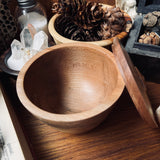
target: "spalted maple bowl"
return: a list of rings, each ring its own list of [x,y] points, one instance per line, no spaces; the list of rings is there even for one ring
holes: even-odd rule
[[[64,44],[56,45],[38,53],[27,62],[21,70],[18,76],[16,85],[18,97],[26,109],[46,123],[62,131],[73,133],[80,133],[85,132],[95,127],[104,120],[124,89],[124,83],[115,63],[114,56],[109,50],[92,44],[76,43]]]
[[[56,44],[65,43],[72,43],[79,42],[81,41],[72,40],[63,36],[59,33],[57,31],[55,25],[56,19],[61,15],[59,14],[55,14],[49,21],[48,25],[48,29],[50,34],[54,40]],[[115,37],[118,37],[118,39],[123,40],[126,36],[127,38],[128,32],[124,31],[121,32],[115,36],[111,38],[105,39],[107,40],[91,41],[83,41],[83,42],[91,44],[94,44],[99,46],[106,47],[110,46],[112,44]],[[124,12],[124,16],[126,23],[129,22],[131,23],[132,21],[129,15],[123,11],[121,12]],[[113,6],[105,5],[103,6],[111,7]]]

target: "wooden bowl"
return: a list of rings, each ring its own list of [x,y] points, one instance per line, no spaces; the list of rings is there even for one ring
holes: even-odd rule
[[[61,35],[56,31],[55,27],[55,23],[56,19],[61,15],[59,14],[55,14],[50,20],[48,24],[48,28],[49,32],[53,38],[56,44],[65,43],[72,43],[79,42],[81,41],[72,40],[65,37]],[[89,41],[84,43],[86,43],[93,44],[104,47],[110,46],[113,42],[113,39],[116,37],[113,37],[105,40],[95,41]],[[120,33],[115,36],[118,37],[120,39],[124,39],[128,34],[128,33],[124,31]],[[124,12],[124,15],[126,22],[129,21],[131,22],[132,21],[130,17],[127,13]],[[112,7],[113,6],[105,5],[104,6]]]
[[[116,65],[113,54],[109,50],[92,44],[76,43],[70,43],[68,44],[62,44],[51,47],[37,54],[28,61],[21,70],[17,79],[17,92],[20,100],[26,109],[34,115],[49,124],[60,130],[72,133],[80,133],[85,132],[95,127],[105,119],[111,108],[121,94],[124,88],[124,83]]]

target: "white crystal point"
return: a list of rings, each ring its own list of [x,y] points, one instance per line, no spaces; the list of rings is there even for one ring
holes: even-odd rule
[[[7,62],[8,67],[11,69],[17,71],[21,71],[19,70],[23,67],[24,63],[23,60],[20,59],[20,60],[15,59],[11,56],[10,56]]]
[[[15,39],[14,39],[11,44],[11,51],[13,58],[18,59],[19,59],[23,56],[24,48],[24,47],[21,42]]]
[[[21,42],[20,42],[17,40],[13,40],[13,41],[11,45],[11,51],[12,51],[11,55],[7,61],[7,64],[9,68],[13,70],[20,71],[24,64],[38,52],[44,49],[48,48],[48,38],[47,34],[43,31],[41,31],[37,33],[34,35],[34,39],[32,41],[32,37],[29,31],[28,27],[25,27],[21,33],[20,36]],[[33,45],[32,43],[33,41]]]
[[[20,34],[20,40],[23,46],[26,48],[30,49],[32,47],[32,43],[33,43],[32,37],[28,28],[29,27],[25,27]]]
[[[25,50],[23,45],[22,44],[22,43],[15,39],[14,39],[12,43],[11,44],[11,56],[8,58],[7,63],[8,67],[13,70],[19,71],[22,67],[24,64],[23,60],[22,59],[24,55],[24,50]]]
[[[32,48],[34,50],[40,51],[45,49],[48,48],[48,38],[47,34],[43,31],[40,31],[34,35],[33,43]]]

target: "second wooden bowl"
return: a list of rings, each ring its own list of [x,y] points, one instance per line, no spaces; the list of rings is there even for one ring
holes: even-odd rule
[[[59,14],[55,14],[50,20],[48,26],[49,32],[53,38],[56,44],[67,43],[74,43],[76,42],[77,43],[81,41],[72,40],[65,37],[58,33],[55,27],[55,23],[56,19],[61,15]],[[117,37],[120,39],[124,39],[128,34],[128,32],[124,31],[122,31],[122,32],[118,34],[114,37],[104,40],[96,41],[85,41],[84,43],[94,44],[99,46],[106,47],[110,46],[113,42],[113,40],[116,36]],[[132,21],[130,17],[127,13],[124,12],[124,17],[127,24],[128,20],[129,22],[133,22]],[[113,7],[109,5],[104,4],[106,5],[102,4],[104,5],[102,6]]]
[[[112,53],[108,50],[98,46],[89,44],[80,43],[60,44],[47,49],[37,54],[26,63],[19,73],[17,81],[17,91],[19,98],[26,109],[34,115],[49,124],[60,130],[72,133],[80,133],[85,132],[95,127],[105,119],[111,108],[121,94],[124,88],[124,83],[118,70]]]

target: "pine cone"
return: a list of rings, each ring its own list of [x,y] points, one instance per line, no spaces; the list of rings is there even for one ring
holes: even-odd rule
[[[67,16],[65,17],[61,16],[56,20],[55,27],[55,28],[59,34],[60,33],[63,36],[70,39],[80,41],[85,41],[85,34],[84,30],[80,28],[72,21],[71,17]],[[59,27],[60,26],[62,27]]]
[[[67,16],[68,17],[63,17],[62,15],[60,16],[56,19],[55,28],[59,34],[60,34],[65,37],[73,40],[82,41],[97,41],[102,39],[98,36],[97,31],[99,29],[95,28],[91,30],[89,30],[81,28],[76,24],[72,21],[71,17]],[[62,27],[59,27],[60,26]]]
[[[81,8],[82,9],[78,11],[76,15],[74,20],[76,24],[84,28],[85,29],[91,29],[99,25],[103,19],[104,15],[104,12],[101,6],[97,3],[91,2],[87,2],[86,5]]]
[[[102,5],[101,5],[97,3],[92,2],[88,2],[84,0],[61,0],[57,3],[54,3],[52,6],[52,12],[55,13],[63,14],[65,16],[70,16],[72,17],[74,22],[80,27],[84,28],[85,29],[90,29],[100,24],[98,23],[101,22],[103,20],[104,14],[104,10],[102,9]]]
[[[94,41],[103,40],[110,38],[120,33],[124,28],[126,24],[125,23],[124,15],[119,8],[111,7],[113,8],[104,8],[101,4],[84,0],[59,0],[58,3],[54,3],[52,7],[52,12],[54,13],[58,13],[62,15],[61,18],[58,23],[59,24],[58,26],[62,26],[60,30],[57,26],[57,30],[61,35],[62,35],[68,38],[76,40],[90,41]],[[82,34],[81,36],[79,35]]]
[[[105,17],[104,21],[101,25],[101,30],[99,32],[99,36],[103,37],[101,38],[103,39],[107,39],[112,37],[118,34],[124,30],[125,23],[126,23],[124,18],[124,14],[121,11],[119,7],[115,8],[113,7],[111,8],[104,8],[105,12]]]

